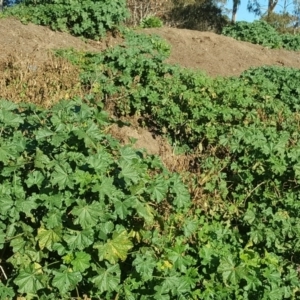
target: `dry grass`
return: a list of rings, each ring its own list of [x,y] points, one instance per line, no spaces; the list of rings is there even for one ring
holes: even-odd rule
[[[62,99],[68,99],[77,96],[83,96],[83,89],[80,83],[79,76],[80,70],[62,58],[56,57],[51,53],[49,52],[48,59],[45,63],[37,65],[35,62],[34,54],[26,57],[22,57],[11,54],[5,61],[0,61],[0,71],[1,75],[0,80],[0,97],[12,101],[16,103],[25,102],[33,103],[46,108],[50,107]]]

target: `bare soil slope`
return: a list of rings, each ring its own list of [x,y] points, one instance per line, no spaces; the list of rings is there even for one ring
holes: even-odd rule
[[[205,71],[210,75],[215,76],[220,75],[224,76],[237,75],[252,66],[273,65],[278,65],[290,67],[300,68],[300,52],[295,52],[283,50],[274,50],[265,48],[261,46],[239,41],[209,32],[203,32],[165,27],[156,29],[145,29],[144,32],[158,34],[167,40],[171,46],[171,56],[168,61],[171,63],[179,64],[186,68],[201,69]],[[102,50],[110,46],[120,43],[120,39],[116,39],[109,37],[101,42],[87,42],[66,33],[54,32],[45,27],[32,24],[24,25],[19,20],[11,19],[0,19],[0,61],[5,60],[9,55],[14,54],[20,57],[33,57],[37,65],[48,60],[47,51],[54,48],[69,48],[71,47],[83,50],[96,51]]]
[[[276,65],[290,67],[300,68],[300,52],[281,50],[268,49],[261,46],[252,44],[247,42],[238,41],[234,39],[209,32],[203,32],[184,29],[180,29],[164,27],[157,29],[146,29],[145,32],[158,34],[167,40],[171,46],[171,55],[168,61],[171,63],[177,63],[187,68],[198,69],[205,70],[207,74],[213,76],[222,75],[220,76],[237,75],[253,66],[253,67],[265,65]]]
[[[31,24],[23,25],[19,20],[11,19],[0,19],[0,82],[4,83],[0,91],[0,98],[5,96],[10,99],[7,95],[11,95],[13,100],[16,92],[14,87],[12,91],[4,93],[7,80],[6,76],[24,77],[28,86],[30,81],[36,84],[38,76],[44,85],[42,89],[45,94],[49,85],[60,86],[61,91],[57,92],[56,98],[60,97],[75,91],[77,76],[71,66],[64,66],[63,70],[60,63],[50,62],[49,68],[49,49],[72,48],[91,51],[101,51],[122,42],[121,38],[108,37],[101,42],[87,41],[72,36],[66,33],[54,32],[47,28]],[[158,34],[167,40],[171,46],[171,56],[168,62],[180,65],[187,68],[200,69],[212,76],[226,76],[237,75],[252,66],[273,65],[280,65],[291,67],[300,68],[300,53],[281,50],[272,50],[248,43],[239,41],[212,33],[170,28],[144,29],[142,32]],[[189,157],[180,158],[174,155],[172,148],[160,136],[155,136],[143,128],[139,128],[136,121],[132,121],[133,126],[119,128],[115,125],[110,128],[110,133],[126,144],[131,136],[138,140],[136,146],[140,148],[146,148],[150,154],[159,154],[167,166],[172,169],[184,168],[183,164],[188,164]],[[18,67],[25,68],[25,72],[14,71],[10,74],[5,74],[6,66],[12,60]],[[27,94],[24,100],[30,100],[40,96],[40,87],[38,83],[29,99]],[[36,70],[41,69],[40,73],[33,77],[34,72],[29,72],[32,68]],[[53,92],[49,90],[47,95],[52,96]]]

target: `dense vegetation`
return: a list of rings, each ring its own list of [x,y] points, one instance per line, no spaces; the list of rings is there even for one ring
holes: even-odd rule
[[[26,23],[31,22],[40,25],[50,26],[52,30],[67,31],[76,36],[82,36],[93,39],[98,39],[106,34],[106,30],[115,30],[119,24],[123,22],[129,14],[126,8],[126,1],[124,0],[113,1],[109,0],[87,0],[83,1],[77,0],[68,1],[62,0],[23,0],[20,4],[10,8],[5,11],[5,14],[18,17],[22,22]]]
[[[283,48],[288,50],[299,51],[300,49],[300,34],[292,34],[288,33],[284,34],[280,34],[277,30],[265,21],[255,21],[251,23],[243,21],[241,21],[231,25],[223,28],[222,34],[232,37],[238,40],[246,41],[255,44],[259,44],[271,48]]]
[[[298,299],[300,295],[299,261],[300,247],[300,201],[299,197],[300,163],[299,107],[300,103],[299,70],[275,67],[252,68],[238,77],[213,79],[200,72],[194,72],[164,63],[170,52],[167,43],[155,36],[146,36],[127,30],[124,44],[99,53],[86,53],[63,49],[56,54],[69,60],[81,69],[81,84],[87,92],[85,97],[62,101],[48,110],[29,104],[17,104],[1,99],[0,104],[0,236],[1,270],[0,299],[11,299],[18,296],[28,299],[265,299]],[[129,145],[123,146],[105,131],[111,123],[122,121],[108,117],[105,107],[113,107],[114,116],[138,116],[143,124],[168,137],[171,143],[187,153],[193,153],[194,160],[188,172],[180,174],[169,172],[156,156],[151,156],[141,150],[135,150]]]

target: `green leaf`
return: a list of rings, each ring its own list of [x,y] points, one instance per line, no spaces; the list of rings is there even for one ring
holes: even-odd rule
[[[161,175],[157,177],[151,186],[150,185],[149,191],[151,194],[151,198],[152,200],[156,200],[159,203],[165,198],[168,190],[168,181]]]
[[[268,297],[268,299],[277,300],[285,299],[289,298],[292,299],[289,296],[290,292],[286,292],[285,289],[285,287],[280,287],[276,284],[272,284],[271,290],[268,292],[267,290],[265,293]],[[285,292],[287,295],[284,296]]]
[[[23,251],[25,247],[26,243],[26,242],[22,237],[19,237],[15,238],[11,240],[10,245],[13,249],[14,254],[15,253]]]
[[[135,184],[137,184],[140,178],[140,177],[139,173],[137,169],[137,165],[135,165],[130,162],[131,163],[124,161],[120,163],[121,170],[119,178],[122,178],[122,176],[128,185],[131,181],[132,182]]]
[[[183,228],[185,237],[189,237],[195,233],[199,227],[199,224],[197,219],[196,218],[194,219],[186,219],[184,222]]]
[[[51,251],[52,249],[52,245],[55,243],[60,241],[62,237],[61,232],[61,228],[50,229],[48,230],[42,227],[41,226],[38,230],[37,238],[39,245],[39,246],[42,251],[45,247],[46,248]]]
[[[269,265],[268,268],[265,269],[263,273],[263,276],[268,279],[268,282],[276,284],[278,284],[279,281],[280,283],[281,278],[281,274],[276,268],[274,265]]]
[[[93,180],[93,175],[88,172],[83,171],[79,169],[75,169],[77,170],[73,173],[73,178],[76,184],[80,186],[79,191],[80,195],[85,193],[86,189],[92,184]]]
[[[4,164],[8,164],[10,159],[11,159],[15,158],[16,152],[13,146],[12,148],[11,145],[7,144],[4,144],[3,140],[1,138],[0,140],[0,162],[3,162]]]
[[[53,251],[57,251],[57,253],[61,256],[65,254],[66,253],[66,249],[64,245],[61,243],[55,243],[54,245],[53,243],[52,249],[53,247]]]
[[[85,229],[95,226],[99,221],[100,217],[103,216],[103,206],[97,202],[93,202],[92,204],[88,205],[85,201],[81,200],[77,201],[78,206],[75,206],[72,211],[72,215],[77,216],[74,223],[76,224],[80,224],[84,230]]]
[[[22,212],[25,213],[26,216],[29,217],[33,218],[33,215],[31,211],[37,208],[38,206],[38,205],[35,198],[34,200],[34,197],[30,197],[24,200],[23,198],[19,199],[15,202],[15,206],[18,212]]]
[[[6,217],[8,213],[12,208],[14,204],[14,201],[9,196],[1,195],[0,200],[0,208],[1,206],[0,215]]]
[[[145,222],[149,225],[153,224],[154,219],[154,215],[155,211],[154,210],[148,203],[144,203],[140,202],[137,198],[132,198],[132,204],[134,208],[135,208],[137,213],[140,217],[144,218]]]
[[[37,291],[46,287],[43,285],[41,281],[42,275],[41,277],[40,271],[32,267],[28,267],[26,268],[21,270],[18,275],[15,279],[14,282],[18,287],[18,291],[21,293],[36,294]]]
[[[56,208],[61,209],[63,204],[64,204],[64,194],[63,194],[57,193],[59,194],[48,195],[44,194],[37,196],[44,201],[44,205],[48,207],[46,208]],[[69,203],[66,205],[70,205]]]
[[[90,267],[90,263],[91,257],[90,255],[84,252],[76,252],[75,254],[75,258],[71,263],[73,266],[74,271],[84,272],[84,271]]]
[[[293,169],[294,169],[297,180],[300,181],[300,163],[298,162],[293,165]],[[1,152],[1,148],[0,150]]]
[[[108,235],[113,232],[113,231],[115,227],[113,222],[109,221],[103,224],[103,222],[101,225],[100,232],[104,234],[103,236],[105,236],[102,238],[106,240]]]
[[[18,105],[15,103],[14,102],[3,99],[0,99],[0,112],[4,112],[4,113],[8,111],[12,111],[13,110],[18,109]]]
[[[133,247],[133,245],[129,238],[127,231],[125,229],[118,231],[114,231],[112,239],[107,241],[107,243],[103,244],[98,243],[94,245],[94,248],[98,249],[98,253],[100,261],[104,259],[108,260],[111,264],[113,264],[117,263],[119,259],[123,261],[127,258],[128,251]]]
[[[4,232],[4,228],[1,228],[0,231],[0,249],[3,249],[4,245],[6,241],[6,233]]]
[[[29,173],[28,177],[25,181],[28,187],[29,188],[35,185],[39,188],[40,188],[45,178],[41,172],[39,171],[34,171],[31,173]]]
[[[128,163],[136,163],[138,162],[140,158],[137,154],[137,152],[134,148],[127,146],[123,146],[125,147],[120,148],[120,152],[122,159]]]
[[[114,199],[117,197],[120,192],[118,191],[117,190],[114,184],[114,178],[112,177],[107,177],[105,175],[101,181],[101,184],[95,184],[92,189],[93,192],[99,192],[100,200],[104,200],[106,195],[109,199]]]
[[[52,164],[50,164],[50,160],[47,155],[45,155],[38,147],[36,150],[35,160],[34,158],[34,164],[35,168],[39,168],[42,169],[52,167]]]
[[[173,201],[175,205],[179,208],[185,208],[191,206],[190,195],[187,188],[186,187],[182,182],[179,176],[177,174],[173,179],[173,185],[172,189],[173,191],[176,195],[174,201]]]
[[[173,294],[176,295],[184,294],[190,290],[190,283],[184,277],[174,276],[168,276],[170,277],[166,277],[162,284],[163,289],[166,291],[172,291]]]
[[[54,132],[47,128],[40,128],[42,129],[38,129],[36,133],[36,140],[40,140],[51,136],[55,133]]]
[[[115,212],[117,213],[120,218],[120,219],[124,220],[130,213],[130,212],[129,208],[132,207],[132,203],[131,198],[127,199],[125,201],[117,200],[114,201]]]
[[[64,212],[58,209],[53,209],[49,211],[47,215],[43,218],[43,222],[44,222],[47,228],[53,229],[53,228],[61,226],[62,220],[62,219],[64,216]]]
[[[52,281],[53,286],[58,288],[59,292],[63,295],[69,291],[70,291],[74,290],[77,284],[82,280],[82,276],[80,272],[76,271],[77,272],[74,272],[68,269],[67,269],[62,272],[54,271],[53,270],[54,277]]]
[[[98,173],[101,174],[105,174],[105,172],[111,163],[113,163],[112,156],[103,150],[95,155],[90,156],[87,158],[87,162],[90,166],[92,168]]]
[[[60,128],[61,131],[57,132],[56,133],[51,139],[51,143],[53,146],[58,147],[63,143],[64,143],[68,140],[69,136],[69,133],[64,130],[63,130]]]
[[[237,266],[236,265],[232,256],[231,255],[227,257],[225,257],[222,259],[218,268],[218,272],[222,274],[223,280],[225,283],[228,282],[235,285],[238,284],[240,277]]]
[[[21,124],[25,123],[24,122],[23,117],[15,113],[11,112],[7,110],[1,110],[0,113],[0,122],[3,122],[6,126],[17,127]]]
[[[258,254],[258,253],[253,250],[249,249],[245,248],[247,249],[243,249],[243,251],[241,251],[239,255],[241,260],[247,266],[251,266],[256,267],[260,264],[261,260],[261,259]]]
[[[94,243],[94,231],[91,229],[85,229],[87,230],[77,231],[73,231],[72,234],[70,234],[64,235],[63,239],[65,240],[68,245],[69,249],[73,250],[77,249],[82,250]]]
[[[214,251],[209,244],[202,247],[199,252],[199,255],[201,259],[201,263],[204,265],[209,265],[212,260],[214,253]]]
[[[170,300],[169,291],[165,286],[155,286],[155,288],[154,288],[156,292],[154,296],[154,299],[157,300]]]
[[[88,128],[85,130],[78,129],[73,132],[78,136],[79,139],[83,139],[86,146],[86,147],[91,148],[89,147],[97,148],[96,145],[103,137],[103,135],[96,124],[94,123],[90,123]]]
[[[119,287],[121,272],[118,264],[112,266],[108,264],[106,264],[107,268],[106,269],[102,268],[97,268],[97,273],[98,275],[92,278],[92,282],[99,288],[101,294],[107,291],[109,292],[118,291]]]
[[[12,299],[15,295],[14,289],[13,288],[9,286],[5,286],[1,281],[0,284],[0,299],[6,299],[4,300]]]
[[[245,214],[244,213],[244,217],[243,219],[250,224],[251,224],[255,221],[256,217],[256,209],[254,208],[248,208]]]
[[[151,280],[155,268],[157,264],[157,261],[149,251],[145,252],[147,253],[140,254],[137,256],[133,262],[133,264],[135,267],[138,273],[140,274],[144,281]]]
[[[57,164],[55,167],[55,171],[53,172],[51,176],[52,178],[52,185],[58,184],[60,190],[62,190],[66,188],[66,187],[73,188],[74,186],[74,182],[73,177],[71,173],[72,171],[69,165],[68,164],[60,165]]]
[[[188,249],[188,245],[181,244],[181,242],[179,241],[177,241],[175,247],[174,247],[171,249],[167,249],[167,255],[168,259],[172,262],[174,267],[180,270],[181,272],[185,272],[187,268],[191,265],[193,261],[192,257],[186,254],[186,253]]]

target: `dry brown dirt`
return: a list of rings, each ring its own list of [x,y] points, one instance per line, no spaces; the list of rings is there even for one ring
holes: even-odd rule
[[[154,33],[159,35],[168,41],[171,46],[171,55],[168,62],[178,64],[187,68],[200,69],[204,70],[208,74],[212,76],[224,76],[237,75],[253,66],[254,67],[266,65],[276,65],[290,67],[300,68],[300,52],[296,52],[284,50],[267,49],[259,45],[255,45],[247,42],[238,41],[234,39],[213,33],[209,32],[203,32],[165,27],[157,29],[145,29],[143,32]]]
[[[203,70],[212,76],[220,75],[225,76],[238,75],[243,71],[252,66],[273,65],[300,68],[300,52],[268,49],[261,46],[239,41],[209,32],[204,32],[166,27],[153,29],[144,29],[143,32],[151,34],[157,34],[166,39],[171,46],[171,55],[168,62],[180,65],[187,68],[199,69]],[[86,41],[72,36],[66,33],[52,31],[45,27],[32,24],[25,25],[14,19],[10,18],[8,19],[0,19],[0,61],[6,59],[9,55],[14,54],[23,57],[34,56],[37,65],[44,62],[48,59],[47,51],[51,49],[64,48],[74,48],[82,50],[98,51],[120,43],[120,38],[109,37],[100,42]]]
[[[300,68],[300,53],[282,50],[272,50],[248,43],[239,41],[212,33],[165,27],[156,29],[146,29],[142,31],[151,34],[157,34],[166,39],[171,46],[171,55],[168,62],[180,65],[187,68],[200,69],[212,76],[225,76],[238,75],[243,71],[253,66],[272,65]],[[58,96],[69,94],[72,80],[68,77],[73,71],[66,65],[64,70],[58,70],[60,65],[56,65],[56,61],[49,63],[49,49],[72,48],[90,51],[100,51],[120,43],[121,39],[110,36],[100,42],[88,41],[74,37],[66,33],[52,31],[48,28],[31,24],[26,25],[12,18],[7,19],[0,19],[0,67],[0,82],[7,82],[7,78],[4,78],[4,70],[7,66],[7,62],[13,58],[16,65],[25,67],[29,80],[34,81],[31,77],[29,70],[41,67],[41,76],[44,76],[45,82],[44,91],[47,90],[47,82],[55,81],[57,86],[60,80],[65,82],[65,86],[60,86],[61,91]],[[115,125],[110,128],[112,134],[124,142],[128,142],[130,136],[137,139],[137,147],[146,149],[152,154],[159,154],[170,168],[176,169],[177,160],[172,149],[161,137],[155,136],[145,129],[137,126],[135,121],[135,126],[119,128]],[[0,99],[4,94],[3,85],[0,91]],[[184,160],[179,160],[178,164],[185,164]],[[35,97],[34,92],[30,97]]]

